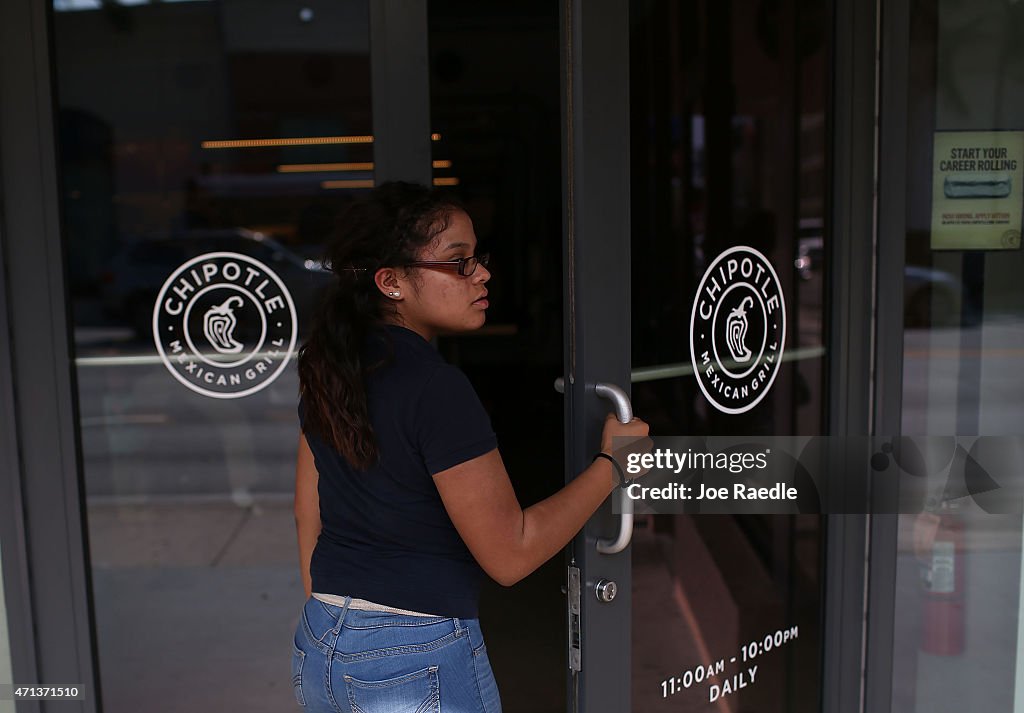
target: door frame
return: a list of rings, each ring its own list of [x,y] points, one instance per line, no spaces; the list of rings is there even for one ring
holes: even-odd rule
[[[629,150],[629,86],[629,6],[623,0],[561,0],[561,40],[564,288],[566,481],[586,467],[599,446],[600,427],[610,406],[593,393],[596,382],[612,382],[629,392],[630,357]],[[876,60],[883,37],[878,34],[879,7],[854,0],[833,0],[829,5],[831,91],[828,104],[828,195],[826,256],[830,278],[824,309],[831,326],[827,338],[828,435],[866,435],[898,426],[902,327],[902,248],[878,240],[877,208],[890,225],[903,206],[898,198],[880,202],[876,186],[879,137],[876,122],[879,88]],[[822,709],[842,713],[888,710],[891,679],[891,625],[888,656],[865,660],[869,614],[876,632],[871,651],[885,652],[885,607],[892,584],[891,561],[895,553],[894,522],[860,514],[824,516],[822,678]],[[630,554],[598,555],[594,541],[618,529],[608,500],[566,551],[566,567],[579,566],[584,574],[580,604],[582,671],[567,673],[567,710],[593,713],[631,709]],[[599,578],[615,579],[620,587],[613,603],[599,603],[592,591]],[[899,194],[903,156],[891,152],[886,171]],[[906,2],[880,4],[887,18],[900,17]],[[906,41],[887,26],[883,41],[899,50]],[[900,87],[899,80],[886,83],[888,101]],[[891,131],[885,138],[898,149],[901,135]],[[900,120],[897,110],[885,126]]]
[[[827,314],[831,326],[828,344],[829,435],[852,436],[872,434],[892,406],[887,397],[899,391],[901,373],[891,371],[891,361],[875,359],[880,345],[890,341],[877,339],[879,303],[874,290],[892,286],[890,269],[882,280],[879,242],[876,222],[878,133],[876,123],[878,103],[879,3],[865,3],[854,0],[833,0],[831,7],[832,48],[828,171],[829,189],[827,258],[832,281],[826,296]],[[879,566],[888,555],[875,538],[880,520],[864,513],[826,516],[822,709],[842,713],[889,710],[867,702],[863,677],[870,666],[872,685],[879,677],[891,680],[891,665],[883,669],[866,657],[868,603],[877,598]],[[901,276],[902,264],[894,266]]]
[[[596,395],[595,383],[611,383],[630,393],[630,270],[629,43],[629,6],[626,0],[560,0],[562,126],[564,307],[563,311],[564,363],[565,471],[567,481],[586,468],[600,448],[601,428],[611,406]],[[630,551],[609,555],[597,553],[596,539],[615,536],[620,516],[612,514],[610,497],[567,548],[566,565],[581,570],[579,613],[582,670],[567,669],[567,711],[628,711],[630,706]],[[593,592],[600,578],[618,582],[618,593],[610,603],[599,602]],[[572,636],[572,615],[567,613],[567,638]]]
[[[0,413],[0,437],[7,446],[0,475],[0,532],[14,683],[85,686],[86,700],[60,702],[69,709],[91,713],[98,709],[98,677],[88,545],[80,467],[77,396],[70,337],[71,319],[65,297],[66,279],[60,221],[57,156],[51,86],[52,70],[49,37],[49,7],[41,0],[14,0],[0,4],[0,174],[3,215],[0,237],[7,338],[0,361],[0,387],[8,396]],[[18,701],[18,712],[44,710],[50,706],[34,701]]]
[[[888,437],[901,435],[904,355],[904,278],[906,237],[907,149],[911,11],[908,0],[891,0],[880,7],[878,50],[878,105],[884,108],[878,121],[876,260],[876,300],[874,392],[872,435]],[[864,710],[886,713],[892,709],[899,514],[871,515],[869,525],[868,594],[866,623]]]

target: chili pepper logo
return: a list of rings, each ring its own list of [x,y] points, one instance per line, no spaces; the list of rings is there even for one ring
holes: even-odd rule
[[[210,307],[204,315],[203,324],[203,331],[206,338],[216,351],[223,354],[239,354],[245,346],[233,338],[233,332],[237,324],[232,305],[241,308],[245,303],[239,296],[231,296],[221,304]]]
[[[745,339],[749,325],[746,310],[753,307],[753,299],[748,296],[743,299],[740,305],[729,312],[726,327],[726,344],[734,360],[738,363],[743,364],[748,362],[754,354],[745,346]]]

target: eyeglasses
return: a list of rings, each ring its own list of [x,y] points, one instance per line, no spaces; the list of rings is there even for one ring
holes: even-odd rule
[[[406,267],[427,267],[449,269],[454,267],[460,276],[468,277],[474,273],[478,264],[487,267],[489,260],[489,254],[487,253],[477,256],[473,256],[445,261],[419,261],[405,264]]]

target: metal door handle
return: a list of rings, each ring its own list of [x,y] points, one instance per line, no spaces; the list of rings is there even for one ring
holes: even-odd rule
[[[597,549],[600,554],[615,554],[623,551],[630,544],[634,523],[633,500],[627,497],[625,489],[618,488],[621,511],[620,527],[617,537],[613,540],[601,537],[597,542]],[[633,418],[633,413],[630,401],[624,390],[614,384],[602,383],[597,383],[594,388],[598,396],[611,401],[615,410],[617,419],[621,423],[629,423]],[[564,393],[564,378],[560,377],[555,380],[554,388],[560,393]]]

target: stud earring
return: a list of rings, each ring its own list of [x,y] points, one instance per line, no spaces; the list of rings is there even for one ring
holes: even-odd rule
[[[397,291],[391,291],[387,293],[389,294],[388,295],[392,297],[398,297],[401,293]]]

